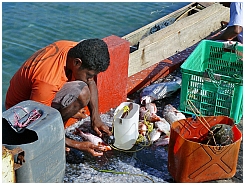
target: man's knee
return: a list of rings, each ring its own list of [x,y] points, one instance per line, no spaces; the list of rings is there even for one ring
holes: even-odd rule
[[[79,110],[85,107],[89,103],[90,97],[90,91],[86,83],[82,81],[71,81],[73,82],[69,82],[65,83],[63,87],[56,94],[54,100],[53,100],[51,105],[52,107],[58,109],[61,114],[63,121],[65,121],[70,118],[74,116]]]

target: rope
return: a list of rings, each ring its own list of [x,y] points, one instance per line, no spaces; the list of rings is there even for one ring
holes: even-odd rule
[[[147,115],[145,113],[144,118],[144,123],[147,127],[148,129],[148,133],[152,131],[153,129],[153,123],[152,125],[149,121],[145,120],[147,119]],[[148,111],[149,113],[149,110]]]
[[[207,72],[209,77],[212,81],[212,82],[215,86],[215,87],[219,88],[221,84],[221,80],[219,80],[219,81],[215,79],[214,73],[212,69],[206,69]]]
[[[127,150],[119,149],[110,144],[110,147],[114,149],[114,150],[121,151],[127,153],[137,152],[143,149],[145,146],[143,146],[140,148],[136,150]]]
[[[179,20],[186,14],[197,7],[198,6],[195,6],[185,12],[176,19],[175,22],[177,22]]]
[[[40,112],[38,110],[34,109],[35,110],[32,110],[29,114],[27,119],[22,123],[19,122],[20,118],[21,119],[15,111],[13,111],[14,115],[14,125],[12,126],[16,127],[23,128],[27,126],[28,126],[28,124],[32,121],[34,121],[40,118],[41,116]],[[17,108],[20,108],[25,112],[28,114],[28,113],[24,108],[20,107]]]
[[[213,138],[215,145],[217,145],[214,137],[214,134],[210,129],[211,126],[209,124],[201,113],[189,99],[187,102],[190,106],[190,107],[195,115],[199,120],[206,129],[207,127],[207,129],[211,134]],[[201,116],[208,126],[208,127],[205,125],[196,113],[196,112]],[[193,106],[196,110],[196,111],[195,113],[195,109],[194,111]],[[190,105],[191,102],[192,105]]]
[[[198,110],[193,103],[189,100],[187,102],[190,106],[190,108],[191,108],[193,112],[199,120],[203,125],[204,126],[210,131],[210,128],[209,130],[210,126],[209,123],[206,121],[200,111],[198,111]],[[196,113],[197,112],[200,116],[201,114],[201,116],[208,126],[208,127],[205,125]],[[195,109],[196,110],[193,109],[194,107]],[[192,105],[189,104],[191,103]]]
[[[120,172],[113,170],[101,170],[96,168],[92,166],[90,167],[99,172],[111,173],[116,174],[125,174],[137,176],[142,176],[147,178],[153,182],[154,184],[154,180],[151,178],[145,175],[141,174],[134,174],[127,172]]]
[[[124,113],[129,111],[129,106],[125,106],[124,105],[123,110]]]

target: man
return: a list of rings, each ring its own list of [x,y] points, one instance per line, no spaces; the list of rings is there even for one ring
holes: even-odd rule
[[[220,3],[227,7],[230,7],[230,20],[226,28],[219,33],[214,36],[210,38],[211,40],[230,41],[239,41],[242,45],[243,43],[243,3],[241,2],[223,2],[225,3]]]
[[[94,76],[101,72],[105,71],[108,67],[110,61],[108,49],[106,44],[103,40],[97,39],[88,39],[80,42],[66,41],[64,40],[55,42],[41,49],[35,53],[28,59],[24,63],[11,79],[9,88],[7,92],[5,105],[7,109],[24,100],[33,100],[49,106],[52,106],[60,111],[63,121],[66,122],[71,117],[79,117],[82,107],[83,109],[87,104],[90,112],[92,126],[96,133],[101,137],[102,135],[101,131],[105,131],[108,135],[112,135],[108,128],[101,120],[98,110],[98,92],[96,84],[94,80]],[[103,155],[103,152],[96,152],[101,149],[90,142],[79,142],[66,138],[66,146],[89,152],[94,156],[98,156]]]

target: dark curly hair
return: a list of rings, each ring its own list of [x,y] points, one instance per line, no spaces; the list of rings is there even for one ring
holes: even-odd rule
[[[82,64],[81,68],[89,69],[90,70],[94,70],[98,72],[102,72],[106,70],[108,67],[110,63],[110,58],[108,49],[107,45],[103,40],[99,39],[88,39],[80,42],[75,46],[69,50],[68,55],[68,57],[76,58],[80,58],[82,60]]]

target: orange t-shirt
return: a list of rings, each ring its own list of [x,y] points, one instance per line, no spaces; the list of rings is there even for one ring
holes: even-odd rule
[[[41,49],[36,52],[27,60],[25,62],[12,78],[10,82],[10,85],[6,95],[6,100],[5,104],[6,110],[22,101],[29,100],[33,100],[44,104],[51,107],[51,103],[56,93],[68,80],[65,73],[65,69],[67,57],[67,54],[70,48],[74,47],[77,43],[77,42],[61,40],[53,43]]]

